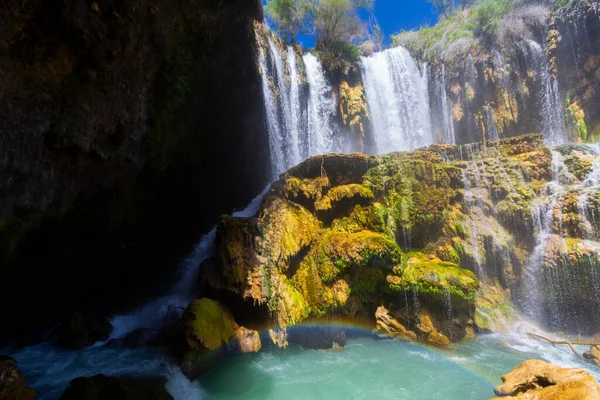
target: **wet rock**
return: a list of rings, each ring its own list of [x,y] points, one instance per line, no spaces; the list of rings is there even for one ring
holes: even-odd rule
[[[73,380],[60,398],[60,400],[173,400],[173,397],[166,391],[165,386],[166,381],[163,379],[125,379],[105,376],[100,374],[90,377],[81,377]]]
[[[591,362],[598,366],[600,366],[600,346],[591,346],[589,350],[583,353],[583,356]]]
[[[36,398],[36,394],[34,390],[26,386],[25,378],[23,377],[18,369],[18,365],[16,361],[10,357],[6,356],[0,356],[0,400],[32,400]]]
[[[231,340],[230,344],[230,348],[233,352],[240,353],[249,353],[258,352],[261,348],[261,342],[259,334],[257,331],[248,329],[244,327],[239,327]]]
[[[92,314],[78,313],[73,314],[60,325],[57,341],[57,346],[68,349],[81,349],[90,346],[99,341],[107,340],[113,328],[109,321],[105,318],[96,316]]]
[[[503,384],[495,388],[494,392],[498,396],[511,399],[552,400],[570,399],[577,400],[593,400],[600,399],[600,388],[594,378],[587,372],[581,369],[573,368],[563,368],[538,360],[529,360],[517,366],[512,372],[502,376]]]
[[[438,330],[427,311],[423,309],[419,315],[417,320],[415,320],[409,330],[406,326],[408,323],[405,316],[399,317],[403,322],[398,321],[392,313],[381,305],[376,311],[376,326],[375,333],[382,337],[390,337],[405,340],[426,343],[438,347],[447,347],[451,343],[448,337]]]

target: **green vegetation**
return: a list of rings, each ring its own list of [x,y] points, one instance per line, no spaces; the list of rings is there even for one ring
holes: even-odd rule
[[[269,0],[265,8],[267,16],[275,25],[284,38],[290,38],[292,44],[299,33],[307,33],[313,35],[316,40],[316,52],[322,60],[326,64],[332,69],[348,69],[348,62],[355,62],[359,60],[360,52],[355,43],[366,36],[367,29],[359,14],[359,10],[372,10],[373,0]]]
[[[310,3],[306,0],[271,0],[265,7],[265,12],[268,18],[274,23],[277,30],[281,36],[285,38],[289,37],[291,43],[294,43],[297,36],[303,33],[307,33],[310,11]]]
[[[471,5],[468,1],[461,3],[461,7],[457,7],[451,2],[449,7],[446,0],[437,0],[433,2],[443,9],[440,21],[434,27],[425,27],[419,30],[405,31],[393,36],[393,45],[406,47],[416,54],[430,60],[452,61],[458,59],[482,44],[498,43],[517,38],[521,38],[527,34],[532,26],[540,26],[547,22],[551,12],[547,6],[538,4],[533,5],[521,0],[480,0]]]

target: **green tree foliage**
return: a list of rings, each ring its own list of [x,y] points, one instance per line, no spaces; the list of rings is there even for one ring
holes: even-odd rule
[[[268,18],[275,24],[278,31],[282,36],[290,38],[290,42],[294,43],[296,39],[299,35],[308,31],[309,20],[311,8],[311,3],[307,0],[270,0],[265,7],[265,11]]]

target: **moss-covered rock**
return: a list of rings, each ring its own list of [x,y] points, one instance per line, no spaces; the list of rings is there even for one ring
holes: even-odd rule
[[[261,239],[260,250],[262,255],[267,255],[271,261],[277,263],[285,273],[286,263],[303,249],[309,246],[316,238],[320,231],[321,225],[312,213],[302,207],[279,198],[268,197],[265,201],[263,209],[258,213],[259,227],[261,234]]]
[[[475,300],[479,286],[479,281],[474,273],[468,270],[462,269],[455,264],[438,260],[432,261],[425,261],[417,259],[409,259],[405,264],[394,268],[394,275],[388,276],[388,287],[390,291],[397,292],[411,291],[415,288],[419,295],[424,297],[431,296],[441,296],[448,294],[456,299],[471,303]]]
[[[180,340],[178,352],[180,356],[180,366],[183,372],[190,377],[197,377],[211,366],[219,357],[222,349],[236,333],[238,327],[231,314],[221,303],[210,299],[204,298],[191,302],[182,315]]]
[[[325,234],[316,245],[313,253],[320,277],[325,282],[329,282],[336,278],[344,271],[351,267],[390,269],[401,261],[401,253],[397,244],[380,234],[368,231],[363,231],[356,233],[334,232]]]

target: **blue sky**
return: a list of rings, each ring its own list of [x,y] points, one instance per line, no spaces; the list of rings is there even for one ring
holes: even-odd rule
[[[397,33],[402,30],[408,30],[419,27],[426,24],[432,25],[436,23],[438,18],[433,9],[430,3],[425,0],[375,0],[375,6],[374,13],[389,41],[389,35]]]
[[[435,24],[438,18],[433,9],[430,3],[425,0],[375,0],[375,6],[374,13],[380,24],[386,36],[386,43],[390,42],[389,35],[397,33],[402,30],[408,30],[419,27],[426,24],[431,25]],[[314,44],[312,39],[307,37],[301,37],[298,41],[302,43],[305,48],[312,47]],[[367,13],[364,18],[369,18]]]

